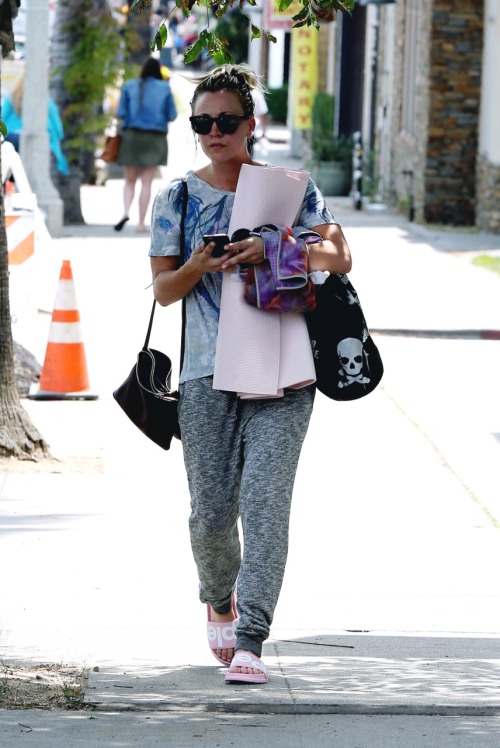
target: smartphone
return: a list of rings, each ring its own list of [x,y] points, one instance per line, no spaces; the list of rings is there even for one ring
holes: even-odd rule
[[[216,244],[215,248],[213,249],[212,256],[216,258],[219,258],[225,254],[224,246],[230,243],[229,235],[224,234],[216,234],[210,235],[203,236],[203,240],[206,246],[211,242],[215,242]]]

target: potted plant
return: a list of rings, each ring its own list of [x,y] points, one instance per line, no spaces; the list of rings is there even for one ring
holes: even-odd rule
[[[352,152],[353,147],[352,139],[344,136],[334,136],[333,131],[334,109],[334,97],[324,92],[318,92],[315,97],[312,113],[311,150],[311,160],[308,166],[312,177],[323,194],[331,196],[349,194],[351,178]]]

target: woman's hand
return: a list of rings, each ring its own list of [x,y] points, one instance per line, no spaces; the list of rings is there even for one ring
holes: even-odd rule
[[[223,256],[214,258],[212,254],[215,247],[215,241],[207,245],[201,244],[194,249],[188,260],[179,267],[179,256],[152,256],[151,261],[155,298],[163,306],[171,304],[187,295],[198,283],[205,273],[220,272],[226,259],[230,256],[231,252],[225,252]]]
[[[260,264],[265,260],[264,243],[261,237],[257,235],[255,236],[252,235],[242,240],[230,243],[227,245],[230,255],[223,258],[221,268],[223,271],[230,270],[235,266],[241,264]]]
[[[231,251],[227,251],[220,257],[213,257],[213,252],[216,246],[216,242],[210,242],[206,245],[203,243],[195,247],[187,263],[191,266],[193,270],[201,276],[206,273],[220,272],[223,268],[223,263],[232,255]]]

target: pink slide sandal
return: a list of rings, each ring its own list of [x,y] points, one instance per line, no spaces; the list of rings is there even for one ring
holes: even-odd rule
[[[215,658],[223,665],[228,666],[232,663],[221,658],[216,654],[216,650],[223,649],[234,649],[236,644],[236,636],[235,632],[237,621],[237,617],[232,621],[223,622],[212,620],[212,607],[207,603],[207,613],[208,617],[207,628],[207,634],[210,648]],[[233,594],[232,606],[234,614],[237,616],[235,597]]]
[[[263,662],[255,655],[249,652],[240,651],[236,653],[231,663],[231,666],[254,669],[260,672],[251,674],[239,672],[228,672],[225,677],[225,681],[229,683],[233,682],[255,684],[264,684],[268,682],[268,678],[267,669]]]

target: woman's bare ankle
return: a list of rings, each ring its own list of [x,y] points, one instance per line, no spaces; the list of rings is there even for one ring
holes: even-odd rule
[[[212,620],[222,622],[229,622],[234,620],[235,618],[234,612],[231,610],[226,613],[222,614],[217,613],[212,607]]]

